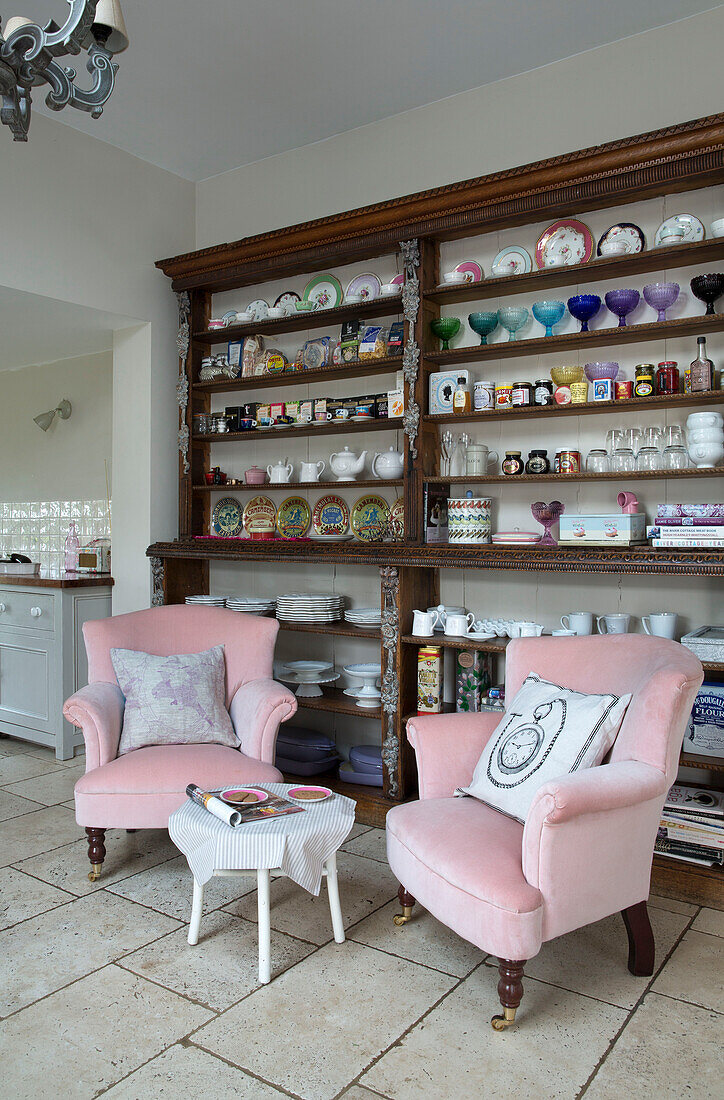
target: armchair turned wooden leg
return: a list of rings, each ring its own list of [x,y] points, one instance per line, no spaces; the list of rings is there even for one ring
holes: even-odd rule
[[[106,849],[104,843],[105,833],[106,829],[101,829],[86,827],[86,832],[88,840],[88,853],[91,864],[91,870],[88,875],[89,880],[93,882],[98,880],[100,876],[103,862],[106,854]]]
[[[491,1020],[492,1025],[495,1030],[502,1031],[514,1023],[517,1009],[523,996],[523,988],[522,979],[526,960],[513,961],[500,959],[499,964],[499,971],[500,977],[497,989],[500,1001],[505,1014],[493,1016]]]
[[[402,907],[402,913],[394,916],[393,920],[397,926],[401,926],[408,922],[411,918],[412,913],[412,909],[415,903],[415,899],[406,889],[403,885],[400,885],[398,892],[398,898]]]
[[[629,944],[628,969],[635,976],[651,976],[654,970],[655,950],[655,943],[648,913],[646,901],[642,901],[624,910],[621,914],[627,931]]]

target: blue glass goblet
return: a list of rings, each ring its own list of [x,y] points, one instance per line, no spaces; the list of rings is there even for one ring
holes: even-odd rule
[[[529,316],[529,310],[525,307],[509,306],[499,308],[498,313],[499,322],[509,333],[509,340],[515,340],[517,330],[521,328],[526,322]]]
[[[589,331],[588,326],[588,322],[594,317],[601,307],[601,297],[591,294],[583,294],[574,296],[568,299],[568,308],[572,316],[581,323],[580,333]]]
[[[471,328],[481,339],[481,345],[487,344],[487,336],[491,334],[498,325],[498,315],[497,311],[472,312],[468,317],[468,322]]]
[[[545,337],[551,337],[553,333],[551,328],[561,320],[565,312],[566,307],[564,301],[553,300],[548,301],[541,301],[533,303],[532,308],[532,312],[534,317],[539,323],[545,327]]]

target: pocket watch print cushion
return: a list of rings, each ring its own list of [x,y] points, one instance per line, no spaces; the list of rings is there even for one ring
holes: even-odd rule
[[[615,741],[631,696],[587,694],[571,690],[541,679],[536,673],[531,673],[508,705],[504,716],[487,743],[476,766],[471,785],[456,793],[468,794],[524,823],[537,791],[548,781],[561,778],[570,773],[599,765]]]

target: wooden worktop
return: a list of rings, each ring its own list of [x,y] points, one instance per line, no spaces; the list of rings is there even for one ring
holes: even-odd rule
[[[79,573],[65,573],[54,575],[48,575],[42,573],[38,575],[17,575],[0,573],[0,586],[9,585],[32,587],[57,588],[71,588],[112,586],[114,582],[111,574]]]

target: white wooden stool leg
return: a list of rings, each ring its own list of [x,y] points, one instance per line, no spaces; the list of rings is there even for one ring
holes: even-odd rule
[[[271,950],[270,939],[270,869],[259,869],[257,873],[258,891],[258,925],[259,947],[259,982],[267,985],[270,981],[271,965],[270,954]]]
[[[334,937],[337,943],[345,943],[345,935],[339,893],[336,860],[336,853],[333,853],[328,859],[325,865],[327,881],[327,887]]]
[[[188,943],[195,946],[198,942],[203,906],[204,887],[194,877],[193,892],[192,911],[188,934]]]

